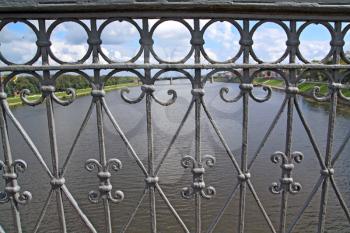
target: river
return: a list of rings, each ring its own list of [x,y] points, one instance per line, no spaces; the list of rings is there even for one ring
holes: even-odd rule
[[[98,157],[96,118],[94,113],[76,148],[65,177],[67,186],[83,210],[99,232],[105,232],[103,203],[93,204],[88,201],[87,194],[92,190],[98,190],[99,183],[96,172],[89,172],[83,168],[87,159]],[[194,154],[194,110],[192,112],[159,173],[160,184],[169,200],[192,232],[194,232],[194,200],[182,199],[180,193],[183,187],[191,186],[192,174],[180,165],[181,156]],[[113,232],[120,232],[135,207],[144,187],[144,178],[141,171],[108,120],[105,118],[106,150],[108,158],[117,158],[123,162],[122,170],[112,174],[111,181],[115,190],[122,190],[125,195],[124,202],[117,204],[111,204]],[[233,165],[219,141],[207,118],[202,113],[202,155],[208,154],[216,157],[216,165],[212,168],[208,168],[204,176],[206,184],[215,187],[217,193],[212,200],[202,200],[202,216],[203,232],[205,232],[229,196],[237,180]],[[281,195],[270,194],[269,187],[272,182],[279,182],[281,171],[280,165],[271,163],[270,155],[277,150],[283,151],[285,147],[286,112],[284,112],[274,131],[252,167],[252,182],[262,202],[274,225],[278,228]],[[27,190],[33,194],[32,203],[21,207],[23,227],[24,232],[31,232],[39,215],[50,188],[49,179],[12,124],[9,127],[13,153],[15,159],[24,159],[28,164],[28,168],[24,174],[20,174],[19,181],[22,191]],[[153,102],[154,141],[156,165],[161,158],[187,109],[191,96],[189,85],[182,81],[174,81],[174,86],[160,81],[155,94],[161,99],[168,98],[166,91],[170,88],[177,90],[178,100],[172,105],[166,108]],[[219,91],[222,86],[230,86],[232,95],[238,92],[237,84],[215,83],[207,84],[205,97],[208,107],[230,147],[237,157],[238,163],[241,148],[242,102],[226,103],[219,98]],[[315,154],[296,113],[293,128],[293,151],[301,151],[304,155],[304,159],[300,164],[296,164],[293,173],[294,180],[302,184],[302,189],[299,194],[289,196],[287,222],[290,223],[318,179],[320,170]],[[114,91],[107,94],[106,99],[111,110],[143,162],[147,165],[147,153],[145,101],[132,105],[125,103],[120,97],[120,91]],[[62,164],[91,101],[91,96],[85,96],[78,99],[68,107],[55,105],[55,111],[60,158]],[[280,92],[273,92],[271,99],[264,103],[249,102],[249,158],[252,157],[282,103],[284,94]],[[34,107],[24,106],[13,109],[14,114],[22,124],[43,155],[47,163],[51,164],[45,105]],[[323,153],[325,152],[328,117],[327,106],[321,106],[310,102],[298,96],[300,105]],[[327,225],[327,232],[350,232],[350,226],[331,188],[326,221]],[[335,166],[337,182],[346,202],[350,205],[350,146],[347,145]],[[169,233],[184,232],[158,194],[156,194],[158,233]],[[247,196],[246,232],[253,233],[270,232],[249,190]],[[239,194],[238,192],[222,217],[214,232],[223,233],[237,232]],[[316,232],[316,227],[320,202],[320,189],[294,232]],[[149,200],[147,195],[128,230],[132,233],[143,233],[150,232]],[[334,152],[340,146],[350,128],[350,111],[340,111],[337,116],[335,129]],[[54,195],[39,232],[51,233],[59,232],[58,220]],[[64,202],[69,232],[79,233],[88,231],[65,197]],[[0,223],[10,233],[14,232],[9,204],[0,205]],[[133,96],[139,95],[139,87],[134,87],[129,95]],[[0,182],[0,187],[3,191],[4,182]]]

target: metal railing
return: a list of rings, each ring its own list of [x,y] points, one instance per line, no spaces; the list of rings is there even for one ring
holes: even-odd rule
[[[213,232],[225,209],[229,206],[235,195],[239,195],[239,222],[236,232],[245,232],[246,197],[250,191],[271,232],[292,233],[317,192],[321,192],[319,216],[316,232],[324,232],[329,190],[333,189],[350,225],[350,211],[337,185],[334,175],[334,167],[350,138],[349,132],[338,150],[333,145],[335,118],[339,99],[350,101],[342,92],[346,80],[349,76],[350,61],[344,51],[344,38],[350,27],[345,18],[334,21],[320,17],[315,20],[308,21],[308,16],[293,17],[288,15],[283,18],[259,15],[240,17],[218,16],[212,17],[208,14],[209,20],[203,24],[200,16],[193,18],[189,15],[177,17],[173,15],[159,19],[150,27],[149,20],[158,17],[153,11],[152,16],[141,18],[139,24],[133,16],[118,18],[111,17],[112,13],[105,14],[108,19],[98,27],[97,20],[103,13],[95,14],[86,13],[81,21],[78,12],[72,19],[72,13],[59,17],[47,26],[49,17],[33,13],[26,18],[1,18],[0,30],[10,23],[16,21],[22,22],[30,27],[37,37],[37,52],[31,60],[24,64],[13,64],[0,54],[0,59],[5,65],[0,66],[0,71],[10,72],[1,82],[0,91],[1,106],[0,123],[4,159],[0,164],[6,188],[0,194],[1,205],[12,205],[16,232],[23,232],[21,220],[21,207],[33,199],[30,190],[26,191],[21,190],[17,178],[19,173],[24,172],[28,164],[23,160],[14,160],[11,151],[8,127],[9,122],[15,126],[26,142],[47,175],[47,181],[51,187],[40,215],[32,232],[37,232],[47,211],[50,201],[56,194],[57,210],[61,232],[68,232],[63,202],[64,195],[90,231],[97,232],[95,227],[83,211],[65,183],[65,176],[68,164],[79,139],[87,125],[94,110],[97,117],[99,159],[90,159],[85,162],[86,170],[91,171],[96,170],[100,182],[97,191],[90,191],[89,200],[94,203],[103,202],[105,217],[106,232],[112,232],[111,203],[121,203],[125,197],[121,190],[114,191],[110,179],[113,171],[119,171],[123,162],[115,158],[107,160],[105,149],[104,122],[102,117],[107,117],[133,157],[144,176],[145,189],[134,210],[121,231],[126,232],[139,207],[147,195],[149,195],[149,214],[151,218],[151,232],[157,233],[156,192],[162,198],[184,232],[190,232],[180,215],[168,199],[160,182],[159,171],[173,146],[191,112],[195,111],[195,152],[193,156],[184,156],[180,162],[185,169],[191,169],[193,176],[193,183],[182,190],[182,197],[195,200],[195,233],[202,233],[202,199],[211,199],[216,193],[215,188],[205,183],[206,169],[215,166],[215,157],[201,155],[201,122],[203,114],[207,118],[230,159],[237,174],[237,182],[223,207],[211,224],[207,232]],[[114,117],[105,98],[104,85],[117,72],[130,71],[142,81],[141,94],[135,100],[127,97],[128,90],[121,91],[121,98],[129,104],[136,104],[145,98],[146,110],[148,163],[144,164]],[[177,93],[173,90],[169,90],[170,99],[166,101],[159,100],[154,93],[158,90],[153,84],[162,74],[169,71],[181,72],[190,82],[192,87],[192,100],[166,151],[158,164],[154,163],[154,143],[152,121],[152,105],[157,104],[164,106],[172,105],[177,100]],[[59,77],[69,72],[79,74],[87,80],[91,87],[91,102],[83,121],[63,164],[59,164],[59,152],[53,103],[66,106],[75,101],[75,89],[67,89],[68,99],[61,99],[55,95],[56,81]],[[220,95],[223,101],[233,103],[242,100],[242,151],[240,155],[234,154],[216,123],[203,97],[205,93],[204,88],[208,79],[217,73],[222,71],[231,72],[240,79],[240,91],[235,98],[227,98],[228,88],[221,88]],[[22,90],[20,96],[25,105],[35,106],[45,103],[51,154],[52,168],[51,170],[31,137],[14,115],[8,104],[5,88],[12,79],[21,74],[30,75],[40,83],[41,98],[33,101],[28,99],[29,90]],[[286,146],[272,155],[272,163],[281,164],[281,179],[271,185],[270,189],[273,194],[280,195],[281,203],[279,225],[274,225],[252,182],[250,169],[284,112],[287,120],[286,137]],[[260,103],[270,100],[272,90],[268,87],[263,87],[266,92],[266,97],[257,97],[252,91],[258,87],[252,83],[261,72],[268,70],[278,73],[285,83],[285,96],[282,104],[252,159],[248,162],[248,123],[249,103],[253,101]],[[316,101],[330,102],[326,152],[322,153],[300,107],[296,97],[299,93],[298,82],[309,70],[320,70],[328,79],[328,95],[320,96],[318,87],[314,89],[313,96]],[[292,150],[293,124],[296,116],[300,119],[319,163],[320,174],[315,185],[291,223],[286,223],[289,195],[299,193],[301,184],[293,180],[293,166],[303,161],[302,152]],[[140,49],[136,56],[124,63],[115,62],[105,54],[101,48],[101,34],[104,27],[117,20],[130,22],[139,31],[140,41]],[[153,33],[160,24],[169,20],[174,20],[185,26],[191,35],[191,49],[183,59],[175,62],[166,61],[159,57],[153,48]],[[88,35],[88,50],[80,61],[73,63],[65,63],[55,56],[51,49],[50,35],[57,25],[68,21],[79,23]],[[233,25],[240,34],[239,51],[233,58],[223,62],[214,61],[204,50],[204,33],[209,26],[218,21],[224,21]],[[287,37],[286,50],[280,58],[273,62],[265,63],[255,53],[253,47],[253,34],[265,22],[272,22],[282,27]],[[314,23],[321,24],[327,28],[331,36],[331,49],[325,58],[319,63],[313,64],[304,57],[299,48],[301,34],[305,28]],[[101,76],[101,70],[113,69],[107,76]],[[143,57],[143,63],[134,63],[139,57]],[[153,76],[151,70],[158,70]],[[241,163],[236,162],[239,155]],[[145,74],[138,72],[141,68]],[[235,20],[243,20],[241,24]],[[346,62],[340,65],[341,60]]]

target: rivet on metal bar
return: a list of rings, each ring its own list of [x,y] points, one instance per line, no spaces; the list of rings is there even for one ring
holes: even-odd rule
[[[191,91],[192,95],[196,98],[200,98],[200,97],[204,96],[205,92],[204,89],[192,89]]]
[[[334,38],[333,39],[330,43],[331,46],[336,47],[343,47],[345,44],[345,40],[344,42],[343,36],[341,32],[335,32]]]
[[[297,87],[290,86],[286,88],[285,91],[287,94],[291,95],[295,95],[299,93],[299,88]]]
[[[338,90],[343,88],[343,84],[341,83],[331,82],[333,83],[329,84],[329,88],[334,90]]]
[[[329,168],[325,169],[320,171],[320,172],[322,176],[329,176],[334,175],[335,170],[332,168]]]
[[[89,45],[90,44],[92,46],[97,46],[102,44],[102,40],[100,38],[99,39],[97,35],[92,35],[92,37],[91,35],[87,41]]]
[[[143,92],[151,94],[152,93],[156,90],[155,89],[153,85],[143,85],[142,84],[141,89]]]
[[[0,92],[0,100],[5,99],[7,98],[7,94],[4,92]]]
[[[154,43],[153,39],[150,37],[148,33],[143,33],[141,39],[140,38],[139,42],[141,45],[149,47],[153,45]]]
[[[38,47],[50,47],[52,43],[48,40],[44,39],[38,39],[36,43]]]
[[[251,175],[248,171],[247,173],[243,173],[238,175],[237,177],[240,182],[246,181],[250,179],[251,177]]]
[[[202,32],[197,31],[196,30],[193,34],[192,38],[190,42],[193,46],[203,46],[205,42],[201,33]]]
[[[105,95],[105,91],[103,90],[92,90],[91,92],[91,96],[96,97],[104,97]]]
[[[243,46],[248,47],[252,46],[254,42],[253,41],[249,34],[249,32],[243,31],[242,34],[242,36],[239,42],[240,45]]]
[[[290,38],[286,41],[286,45],[292,47],[296,47],[300,45],[300,41],[297,34],[294,33],[290,35]]]
[[[65,183],[65,178],[63,177],[59,178],[53,178],[50,182],[51,185],[53,189],[57,189],[64,185]]]
[[[55,87],[51,85],[42,85],[40,89],[42,92],[51,93],[55,91]]]
[[[244,92],[250,92],[254,87],[254,85],[250,83],[243,83],[239,85],[239,88]]]
[[[147,186],[154,186],[159,182],[159,178],[157,176],[153,177],[151,176],[147,176],[149,177],[145,178],[145,183],[146,181]]]

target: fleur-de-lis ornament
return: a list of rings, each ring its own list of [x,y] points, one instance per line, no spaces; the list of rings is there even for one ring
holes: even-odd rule
[[[22,194],[20,191],[20,186],[18,185],[17,178],[19,173],[23,173],[26,169],[27,165],[25,161],[18,159],[20,160],[15,160],[12,164],[8,165],[6,164],[2,161],[0,161],[0,172],[2,169],[3,173],[3,177],[5,180],[6,185],[5,190],[6,191],[0,191],[0,203],[6,203],[12,198],[18,203],[23,204],[27,204],[32,198],[31,192],[25,191]]]
[[[187,155],[188,156],[184,156],[181,160],[181,164],[185,169],[190,168],[192,169],[193,178],[193,182],[191,186],[192,187],[187,187],[183,188],[181,194],[183,198],[189,199],[193,197],[195,193],[200,193],[200,195],[204,198],[209,199],[213,197],[216,193],[216,191],[214,187],[210,186],[206,186],[204,179],[205,167],[212,167],[214,166],[216,161],[215,157],[208,155],[203,156],[202,160],[203,161],[199,162],[197,160],[192,157]]]
[[[284,153],[280,151],[276,151],[271,157],[271,161],[276,164],[277,164],[281,161],[282,174],[282,178],[280,179],[280,183],[275,182],[270,186],[270,190],[273,194],[277,194],[281,193],[282,190],[294,194],[299,193],[302,188],[301,184],[297,182],[294,181],[292,177],[292,171],[294,167],[293,161],[300,164],[303,159],[303,155],[302,153],[297,151],[292,153],[290,157],[289,157]]]
[[[121,202],[124,198],[124,194],[123,192],[119,190],[115,191],[113,195],[112,194],[112,186],[110,180],[111,175],[110,171],[115,171],[115,172],[119,171],[122,167],[122,164],[120,160],[114,158],[107,161],[106,165],[102,165],[100,162],[95,159],[90,159],[86,161],[85,166],[86,170],[87,170],[91,172],[96,169],[98,171],[97,175],[100,181],[99,190],[97,191],[90,191],[88,195],[89,200],[93,203],[98,203],[101,199],[106,198],[113,202],[113,203],[117,203]]]

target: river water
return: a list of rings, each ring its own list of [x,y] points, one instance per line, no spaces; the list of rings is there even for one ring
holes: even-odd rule
[[[76,148],[65,177],[68,188],[86,214],[99,232],[105,232],[103,203],[93,204],[88,201],[87,194],[92,190],[98,190],[99,183],[96,172],[89,172],[84,169],[84,164],[87,159],[98,158],[96,118],[94,113]],[[183,187],[191,186],[192,174],[179,164],[183,155],[194,155],[194,109],[159,172],[160,186],[191,232],[194,232],[194,200],[186,200],[181,198],[180,192]],[[123,162],[122,170],[112,174],[111,181],[115,190],[122,190],[125,195],[124,202],[111,205],[113,232],[120,232],[136,205],[144,189],[144,178],[141,171],[108,120],[105,118],[106,150],[108,158],[117,158]],[[216,157],[216,165],[205,172],[205,183],[216,188],[216,195],[212,200],[202,200],[202,216],[203,232],[205,232],[221,209],[237,181],[235,169],[206,117],[202,113],[202,155],[208,154]],[[279,182],[281,168],[270,161],[270,155],[277,150],[283,151],[285,146],[286,115],[285,111],[275,129],[251,169],[252,182],[262,203],[276,228],[278,228],[281,196],[269,193],[269,187],[272,182]],[[16,159],[24,159],[28,164],[28,169],[24,174],[20,174],[19,181],[22,191],[27,190],[33,194],[32,203],[21,207],[23,227],[24,232],[31,232],[36,222],[49,191],[49,179],[14,127],[10,123],[9,128],[13,153]],[[173,86],[161,81],[157,86],[156,95],[161,99],[168,98],[166,91],[170,88],[176,89],[178,96],[177,102],[168,107],[162,107],[154,102],[152,111],[154,128],[155,155],[156,165],[160,160],[186,111],[191,98],[190,85],[182,81],[175,81]],[[293,126],[293,151],[301,151],[304,155],[304,159],[300,164],[296,164],[293,174],[294,180],[302,184],[303,188],[298,194],[289,196],[287,222],[290,223],[311,191],[319,176],[319,166],[314,152],[299,119],[296,114]],[[232,95],[239,91],[236,84],[213,83],[206,86],[205,100],[210,111],[239,162],[241,143],[242,102],[226,103],[219,98],[219,91],[222,86],[230,86]],[[146,166],[147,162],[146,119],[144,101],[134,105],[127,104],[120,97],[120,91],[114,91],[106,95],[107,103],[136,151]],[[91,101],[91,96],[78,98],[72,105],[65,107],[55,105],[55,111],[60,158],[62,164]],[[273,92],[272,98],[264,103],[249,102],[249,157],[252,157],[283,101],[284,94],[280,92]],[[51,164],[45,104],[34,108],[26,106],[13,109],[15,115],[29,134],[51,168]],[[324,155],[325,150],[328,116],[328,107],[315,104],[299,97],[299,103]],[[327,232],[350,232],[350,226],[332,190],[330,190],[326,224]],[[335,166],[337,182],[346,202],[350,204],[350,146],[347,145]],[[253,233],[271,232],[250,192],[247,191],[246,232]],[[183,232],[180,226],[158,194],[156,194],[158,233],[169,233]],[[214,232],[223,233],[237,232],[239,197],[238,192],[224,213]],[[315,232],[320,202],[320,190],[319,190],[294,232]],[[150,232],[149,200],[147,195],[127,232],[136,233]],[[339,111],[336,120],[334,147],[336,152],[350,128],[350,113],[346,111]],[[59,232],[58,219],[54,194],[39,232]],[[68,232],[89,232],[65,197],[64,202],[68,228]],[[9,204],[0,205],[0,223],[8,233],[14,232]],[[139,95],[139,86],[131,90],[130,96]],[[4,182],[0,182],[0,189],[4,188]],[[263,95],[257,90],[256,95]]]

